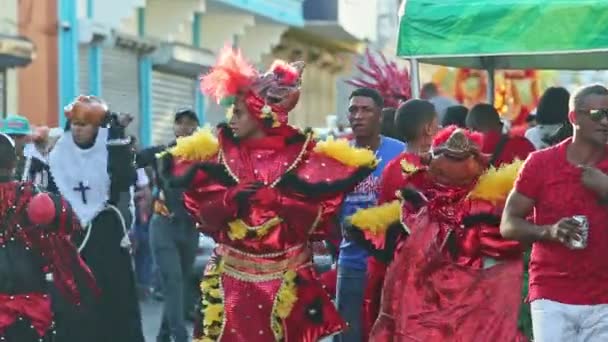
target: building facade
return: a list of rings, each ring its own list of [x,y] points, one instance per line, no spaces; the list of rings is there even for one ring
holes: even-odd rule
[[[17,68],[26,66],[31,63],[34,56],[34,44],[28,39],[19,34],[18,0],[0,0],[0,104],[0,113],[2,117],[12,113],[17,113],[18,107],[18,94],[19,90],[17,72]]]
[[[12,110],[28,117],[33,123],[57,126],[64,125],[63,108],[78,94],[91,94],[103,97],[114,111],[131,113],[135,118],[129,133],[137,137],[142,145],[165,143],[172,137],[173,112],[180,107],[194,107],[202,121],[213,125],[225,119],[225,110],[205,99],[198,90],[198,79],[215,61],[217,52],[226,44],[237,46],[261,69],[267,68],[274,58],[306,61],[301,100],[290,119],[292,123],[302,127],[327,127],[328,117],[337,117],[340,124],[345,122],[348,97],[353,88],[344,82],[358,73],[355,66],[365,48],[384,49],[393,45],[397,19],[397,0],[76,0],[0,0],[14,3],[12,15],[17,17],[16,33],[29,38],[36,47],[36,59],[25,68],[8,72],[13,81],[8,101]]]
[[[282,33],[290,27],[303,27],[302,0],[47,0],[9,0],[17,3],[16,14],[23,23],[18,25],[20,33],[30,38],[36,46],[38,58],[29,66],[18,73],[18,94],[10,97],[18,99],[15,109],[36,123],[55,126],[64,124],[63,107],[79,94],[91,94],[103,97],[114,111],[131,113],[135,118],[130,128],[130,134],[137,136],[143,145],[167,142],[172,136],[173,112],[180,107],[193,107],[199,114],[202,121],[215,124],[225,116],[216,106],[205,100],[198,90],[198,79],[215,61],[216,53],[226,44],[238,45],[250,59],[261,65],[264,58],[280,40]],[[30,101],[33,90],[41,101]]]
[[[273,49],[272,57],[290,60],[304,60],[307,64],[303,78],[302,94],[299,102],[290,117],[292,123],[301,127],[327,128],[329,122],[327,117],[344,116],[342,112],[346,110],[348,94],[352,89],[344,81],[352,76],[357,58],[368,44],[376,40],[378,0],[306,0],[303,5],[304,27],[292,28],[283,33],[280,43]]]

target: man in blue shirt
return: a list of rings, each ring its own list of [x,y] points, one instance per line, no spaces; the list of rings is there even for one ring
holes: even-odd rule
[[[370,207],[376,205],[379,192],[379,182],[384,166],[403,151],[406,146],[400,141],[381,135],[381,113],[383,106],[383,99],[377,91],[369,88],[359,88],[350,95],[350,100],[348,117],[353,133],[354,139],[353,144],[375,151],[380,162],[376,170],[366,179],[356,186],[354,191],[347,196],[344,202],[340,219],[342,226],[345,219],[355,213],[358,209]],[[361,320],[363,300],[365,285],[368,253],[345,235],[344,228],[338,263],[337,302],[339,312],[349,325],[348,329],[336,338],[337,342],[362,342]]]

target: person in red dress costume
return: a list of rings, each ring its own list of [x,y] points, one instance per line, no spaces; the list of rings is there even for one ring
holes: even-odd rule
[[[303,65],[276,61],[266,74],[259,74],[239,52],[227,47],[220,52],[218,63],[201,81],[201,91],[223,104],[231,105],[229,125],[219,125],[216,139],[207,128],[177,141],[177,145],[159,157],[164,180],[169,186],[185,186],[184,199],[185,207],[196,221],[201,232],[213,238],[217,244],[212,258],[205,271],[201,285],[203,322],[195,324],[195,341],[253,342],[282,341],[312,342],[341,331],[346,326],[319,280],[312,266],[311,241],[323,240],[333,228],[335,217],[345,195],[372,172],[378,162],[371,150],[352,148],[346,140],[314,141],[312,131],[304,132],[287,124],[288,112],[296,105],[299,94],[299,84]]]
[[[535,150],[534,145],[524,137],[503,132],[503,126],[498,113],[492,105],[488,104],[476,104],[469,112],[466,119],[467,127],[472,130],[483,134],[483,141],[481,151],[482,153],[490,155],[490,165],[499,166],[506,163],[511,163],[516,159],[525,160],[529,154]]]
[[[438,117],[433,105],[426,100],[412,99],[401,104],[397,111],[395,120],[396,132],[406,144],[406,151],[388,163],[381,176],[380,185],[379,204],[387,203],[396,199],[398,191],[404,188],[407,184],[406,179],[409,172],[422,166],[421,156],[430,150],[432,140],[438,129]],[[368,259],[368,265],[367,269],[368,277],[366,285],[363,312],[364,341],[368,340],[369,333],[379,313],[381,294],[387,265],[392,259],[394,248],[399,243],[393,240],[388,243],[392,248],[386,248],[387,239],[391,240],[400,237],[393,234],[376,236],[368,234],[365,239],[373,242],[372,257]],[[365,245],[364,239],[358,238]]]
[[[499,169],[487,168],[487,157],[480,152],[482,135],[451,126],[439,132],[433,142],[429,163],[417,169],[411,169],[406,181],[408,185],[401,192],[398,200],[373,208],[357,212],[351,219],[352,226],[378,236],[398,226],[407,237],[397,248],[394,257],[386,272],[380,314],[371,332],[370,341],[508,341],[524,341],[517,328],[522,269],[521,259],[522,249],[518,242],[503,240],[498,229],[501,204],[511,188],[521,162],[506,165]],[[499,260],[497,265],[486,265],[486,258]]]
[[[70,235],[76,230],[80,229],[78,222],[67,202],[59,196],[40,192],[32,183],[13,180],[17,160],[14,142],[9,136],[0,133],[0,220],[2,224],[0,228],[0,341],[21,342],[55,341],[55,325],[48,281],[52,280],[60,294],[74,306],[81,303],[81,293],[75,282],[75,278],[85,279],[89,289],[98,293],[95,281],[90,271],[78,254],[76,248],[70,241]]]

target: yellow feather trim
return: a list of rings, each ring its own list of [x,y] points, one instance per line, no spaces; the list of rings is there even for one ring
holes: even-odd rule
[[[475,199],[480,199],[496,203],[506,199],[506,198],[513,187],[515,180],[524,162],[520,160],[515,160],[513,163],[501,166],[498,169],[494,167],[489,168],[479,179],[475,187],[469,195],[470,198]]]
[[[271,328],[276,340],[279,341],[283,340],[284,336],[283,323],[286,318],[290,315],[294,306],[298,299],[296,282],[297,274],[295,270],[288,270],[284,275],[283,280],[278,292],[277,292],[273,306],[271,317]]]
[[[374,152],[368,149],[352,147],[346,139],[340,139],[336,140],[332,137],[328,137],[327,140],[318,143],[315,148],[314,151],[332,158],[346,165],[353,167],[374,167],[377,165],[378,161],[375,156]]]
[[[258,226],[253,227],[248,225],[240,219],[235,220],[228,223],[229,228],[228,235],[231,240],[240,240],[245,238],[250,231],[255,233],[257,237],[262,237],[266,235],[271,229],[279,224],[283,221],[280,217],[275,217],[271,219]]]
[[[213,134],[210,127],[207,126],[199,130],[192,135],[187,137],[178,138],[176,146],[170,149],[169,152],[174,156],[190,161],[202,161],[206,160],[217,153],[219,148],[219,144],[217,139]]]
[[[374,235],[379,235],[385,232],[391,224],[399,221],[401,216],[401,201],[397,200],[383,204],[379,206],[358,210],[354,215],[350,217],[350,223],[359,229],[368,231]]]
[[[411,163],[404,159],[400,163],[402,170],[404,173],[409,174],[415,173],[419,168],[415,165]]]
[[[209,265],[200,284],[201,296],[201,313],[203,314],[202,329],[204,336],[194,341],[215,341],[221,336],[224,326],[224,296],[221,277],[223,272],[223,262],[219,261],[218,263]]]

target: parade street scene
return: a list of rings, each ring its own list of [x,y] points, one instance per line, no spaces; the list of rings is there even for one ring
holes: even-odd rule
[[[0,0],[0,342],[608,342],[608,29],[608,0]]]

